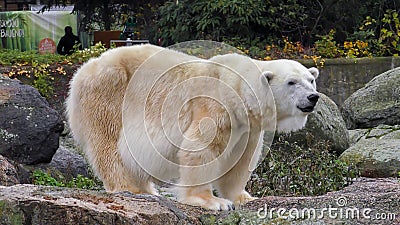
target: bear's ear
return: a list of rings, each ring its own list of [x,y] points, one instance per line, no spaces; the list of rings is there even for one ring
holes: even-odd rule
[[[264,78],[269,82],[271,81],[274,75],[273,72],[269,71],[264,71],[264,73],[263,71],[261,76],[262,80]]]
[[[319,70],[317,68],[313,67],[312,67],[308,69],[311,74],[316,78],[314,79],[317,79],[319,75]]]

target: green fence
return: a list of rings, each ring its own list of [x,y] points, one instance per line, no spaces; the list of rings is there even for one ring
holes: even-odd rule
[[[74,34],[77,34],[77,16],[67,11],[51,11],[42,13],[38,13],[33,11],[15,11],[13,12],[0,12],[0,35],[1,39],[0,48],[17,49],[24,51],[29,50],[38,50],[38,46],[40,41],[46,38],[53,40],[57,44],[59,40],[64,34],[64,26],[72,26]]]

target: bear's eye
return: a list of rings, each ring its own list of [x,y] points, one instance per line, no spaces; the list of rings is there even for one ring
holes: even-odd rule
[[[297,84],[293,81],[289,81],[288,84],[289,85],[291,86]]]
[[[311,84],[315,83],[314,82],[314,80],[311,80]]]

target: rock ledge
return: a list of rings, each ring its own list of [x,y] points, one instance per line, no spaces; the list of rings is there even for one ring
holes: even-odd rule
[[[219,212],[202,209],[198,207],[187,206],[162,197],[146,195],[135,195],[125,192],[112,194],[103,192],[29,185],[17,185],[8,187],[0,186],[0,224],[145,224],[213,224],[217,223],[228,224],[276,224],[277,222],[287,224],[301,224],[308,223],[331,224],[341,222],[347,224],[400,224],[400,181],[393,178],[380,179],[360,178],[352,185],[340,191],[329,193],[323,196],[305,197],[267,197],[256,200],[245,205],[238,210],[227,212]],[[326,214],[321,218],[287,218],[290,209],[296,209],[300,210],[305,208],[313,208],[319,213],[325,208],[335,208],[339,210],[358,210],[369,209],[367,217],[360,214],[355,217],[348,218],[339,216],[333,217]],[[261,212],[265,207],[277,209],[281,208],[286,209],[285,219],[276,210],[271,217],[263,218]],[[386,219],[376,219],[377,215],[385,215]]]

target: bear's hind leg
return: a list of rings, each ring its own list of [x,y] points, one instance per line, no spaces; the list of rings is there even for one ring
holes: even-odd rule
[[[106,190],[110,192],[113,192],[128,191],[134,194],[147,194],[158,195],[158,193],[154,187],[153,183],[149,181],[142,181],[138,182],[138,179],[133,178],[131,174],[124,168],[124,169],[121,168],[120,170],[125,172],[122,173],[126,175],[119,175],[111,177],[103,178],[103,183]]]
[[[114,192],[129,191],[135,194],[152,194],[157,195],[157,192],[154,188],[152,183],[148,180],[143,180],[139,182],[139,179],[135,179],[133,175],[123,164],[121,157],[116,150],[109,150],[113,147],[103,145],[103,148],[99,149],[94,149],[85,152],[106,152],[106,154],[94,154],[88,155],[89,160],[97,176],[102,180],[105,190],[109,192]]]

